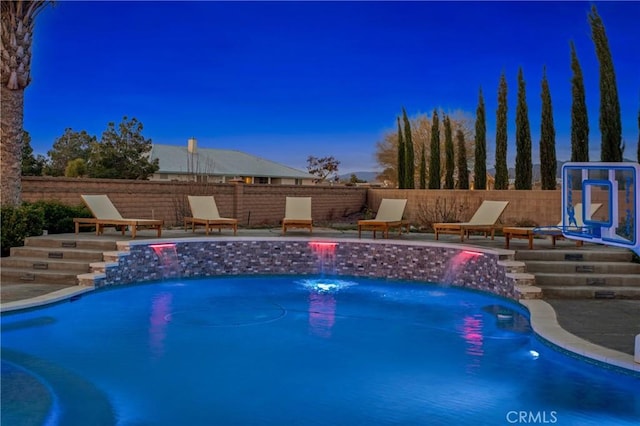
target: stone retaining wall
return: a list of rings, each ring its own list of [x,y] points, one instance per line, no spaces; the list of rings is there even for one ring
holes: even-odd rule
[[[129,251],[118,257],[118,262],[107,265],[104,275],[94,281],[96,287],[119,285],[178,277],[192,278],[209,276],[270,274],[277,275],[316,275],[331,268],[334,275],[432,282],[480,290],[515,299],[515,282],[507,276],[505,268],[499,264],[499,254],[490,250],[471,251],[458,245],[433,243],[345,240],[334,242],[334,255],[322,265],[318,251],[308,239],[260,238],[204,239],[181,239],[170,242],[129,242]],[[333,251],[325,246],[324,250]]]

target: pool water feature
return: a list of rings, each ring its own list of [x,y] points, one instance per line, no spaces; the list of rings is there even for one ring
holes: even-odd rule
[[[525,308],[509,300],[480,292],[433,284],[346,277],[335,280],[319,276],[267,276],[176,279],[95,292],[74,302],[2,315],[2,419],[24,420],[24,406],[16,402],[36,381],[38,392],[50,395],[36,409],[43,424],[78,425],[93,424],[152,425],[257,424],[265,425],[390,424],[429,424],[484,425],[509,424],[523,414],[529,419],[556,419],[559,425],[635,425],[640,417],[640,377],[613,372],[566,356],[544,345],[531,331]]]

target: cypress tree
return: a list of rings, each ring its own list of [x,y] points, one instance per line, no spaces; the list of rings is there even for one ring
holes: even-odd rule
[[[601,162],[621,162],[623,157],[621,117],[614,66],[603,22],[597,12],[594,4],[588,17],[592,33],[592,39],[594,43],[599,63],[600,79],[600,110],[599,125],[601,133]]]
[[[507,86],[506,77],[503,71],[500,78],[498,94],[498,106],[496,114],[496,131],[495,174],[495,183],[494,188],[498,190],[508,189],[509,183],[507,160],[507,149],[508,145],[507,126],[507,112],[508,108],[507,101]]]
[[[424,142],[421,145],[421,155],[420,159],[419,178],[419,185],[420,189],[426,189],[426,150]]]
[[[575,48],[574,43],[570,42],[571,51],[572,87],[571,126],[571,162],[589,162],[589,127],[584,85],[582,73]]]
[[[519,68],[518,77],[518,98],[516,114],[516,142],[515,189],[520,190],[532,189],[532,175],[531,140],[530,127],[528,117],[528,110],[526,100],[526,96],[525,83],[522,68]]]
[[[451,122],[448,116],[445,116],[444,120],[445,140],[445,174],[444,189],[454,189],[454,169],[455,165],[454,152],[454,146],[452,133]]]
[[[412,139],[411,128],[409,120],[407,116],[406,111],[403,106],[404,137],[405,153],[405,161],[406,165],[405,170],[405,188],[410,189],[415,189],[415,170],[414,149]]]
[[[400,119],[398,116],[397,120],[398,132],[398,152],[397,159],[398,189],[404,189],[406,181],[405,176],[406,171],[405,169],[406,165],[405,160],[405,147],[402,133],[400,125]]]
[[[556,160],[555,137],[555,132],[551,96],[545,68],[543,73],[541,97],[542,99],[541,125],[540,153],[541,175],[541,185],[543,190],[551,190],[556,189]]]
[[[483,98],[482,89],[480,89],[478,105],[476,113],[475,132],[475,154],[474,177],[474,188],[477,190],[486,190],[486,128],[485,107]]]
[[[457,189],[469,189],[469,177],[466,154],[466,149],[465,144],[464,133],[459,128],[456,133],[457,145],[457,164],[458,176]]]
[[[429,178],[428,189],[440,189],[440,146],[439,119],[437,111],[434,110],[432,121],[430,149],[429,174]]]

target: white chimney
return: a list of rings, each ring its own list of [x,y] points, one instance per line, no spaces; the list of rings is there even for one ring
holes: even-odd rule
[[[192,137],[188,139],[188,153],[193,154],[195,154],[197,150],[197,139],[193,137]]]

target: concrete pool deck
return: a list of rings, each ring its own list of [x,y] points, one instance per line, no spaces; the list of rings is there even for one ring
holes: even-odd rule
[[[531,313],[531,323],[534,331],[547,341],[568,351],[590,358],[640,373],[640,363],[634,363],[634,348],[635,336],[640,333],[640,300],[614,299],[545,299],[520,301]],[[48,285],[23,284],[9,288],[0,285],[0,297],[2,301],[12,300],[2,304],[3,311],[10,307],[27,307],[69,298],[75,294],[91,291],[91,288],[78,286],[56,288]],[[282,238],[330,238],[338,241],[342,238],[357,238],[357,229],[314,228],[312,236],[308,231],[292,231]],[[92,233],[52,235],[61,239],[108,239],[116,241],[131,241],[128,234],[124,237],[119,233],[107,230],[103,236],[97,237]],[[504,251],[505,239],[497,236],[493,241],[480,236],[474,236],[469,240],[465,240],[464,246],[475,246]],[[240,229],[238,237],[281,237],[281,228],[260,229]],[[414,233],[398,235],[390,234],[390,239],[421,242],[435,242],[434,234]],[[163,230],[163,239],[197,237],[204,237],[204,231],[194,233],[181,230]],[[527,250],[528,241],[523,240],[511,240],[509,250]],[[554,250],[549,240],[536,240],[534,250]],[[135,241],[155,239],[154,231],[140,231]],[[556,249],[575,248],[575,244],[570,241],[558,241]],[[441,242],[460,244],[458,236],[444,236],[440,237]],[[602,246],[586,244],[580,250],[603,250]],[[224,231],[220,234],[213,232],[211,236],[234,237],[229,233]],[[370,233],[365,233],[362,240],[371,239]]]

